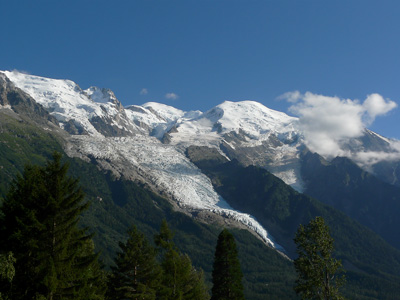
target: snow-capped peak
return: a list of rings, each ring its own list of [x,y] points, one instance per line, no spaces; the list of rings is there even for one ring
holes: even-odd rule
[[[93,135],[98,135],[97,131],[89,121],[90,117],[101,116],[104,114],[100,106],[90,99],[82,89],[77,84],[70,80],[52,79],[22,73],[15,71],[5,71],[4,73],[16,86],[24,91],[34,98],[37,102],[50,111],[52,115],[56,117],[60,124],[64,124],[71,121],[86,132]]]
[[[291,117],[283,113],[272,110],[257,102],[251,101],[244,101],[236,102],[226,101],[204,113],[185,119],[182,117],[176,125],[178,131],[172,134],[172,140],[175,144],[187,141],[191,143],[199,139],[205,141],[221,141],[224,135],[233,132],[238,133],[242,132],[255,141],[261,141],[266,139],[271,133],[277,136],[297,134],[296,126],[297,118]]]
[[[260,103],[248,100],[237,102],[226,101],[210,110],[204,114],[204,117],[213,122],[219,122],[222,126],[222,131],[224,133],[233,131],[238,132],[240,129],[251,135],[256,137],[269,131],[286,132],[293,129],[293,127],[286,127],[297,121],[297,118],[291,117],[284,113],[273,110],[266,107]]]
[[[35,100],[49,111],[60,123],[61,127],[67,130],[71,133],[87,134],[96,136],[100,136],[105,134],[118,133],[122,135],[133,134],[137,131],[136,127],[131,121],[127,120],[123,107],[111,90],[92,87],[84,91],[75,83],[69,80],[51,79],[22,73],[15,71],[5,71],[4,73],[16,86],[32,96]]]

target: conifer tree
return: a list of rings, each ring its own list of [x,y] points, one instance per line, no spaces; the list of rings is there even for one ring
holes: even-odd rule
[[[163,272],[162,281],[162,285],[157,295],[157,299],[164,300],[205,300],[209,298],[202,271],[197,271],[192,265],[190,258],[186,255],[179,252],[172,240],[173,236],[168,226],[167,222],[163,219],[159,234],[155,236],[155,242],[161,252],[161,265]]]
[[[233,235],[225,228],[218,237],[213,267],[212,278],[213,285],[212,290],[212,296],[211,300],[240,300],[245,299],[244,297],[242,281],[243,276],[240,265],[235,241]]]
[[[152,300],[156,299],[156,292],[160,285],[161,269],[156,260],[157,253],[156,249],[151,246],[143,234],[139,232],[134,225],[128,232],[129,237],[126,243],[119,243],[122,252],[117,253],[115,261],[116,266],[112,268],[112,273],[109,277],[109,287],[107,293],[107,298],[116,300],[121,299],[131,299]]]
[[[87,234],[85,229],[80,228],[78,224],[81,213],[88,208],[88,203],[84,203],[84,194],[77,181],[67,175],[68,164],[61,164],[61,154],[55,153],[52,161],[48,161],[44,167],[34,166],[26,166],[23,175],[16,178],[1,208],[2,215],[0,222],[1,247],[3,251],[12,251],[16,259],[12,293],[11,299],[103,299],[104,286],[101,282],[102,273],[98,265],[98,255],[94,253],[91,244],[91,235]]]
[[[10,252],[6,254],[0,254],[0,300],[3,300],[10,299],[4,295],[4,294],[8,292],[11,286],[11,283],[15,274],[15,269],[14,267],[15,259],[12,253],[13,252]]]
[[[328,226],[326,226],[323,217],[317,217],[306,226],[301,225],[296,233],[294,241],[297,245],[297,251],[298,257],[294,262],[295,268],[298,275],[294,289],[304,299],[338,300],[344,298],[340,295],[339,290],[340,286],[344,284],[344,275],[338,276],[337,273],[343,271],[341,262],[331,257],[333,249],[333,239],[330,235]]]

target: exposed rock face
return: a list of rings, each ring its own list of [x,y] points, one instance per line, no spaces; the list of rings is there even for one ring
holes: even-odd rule
[[[129,125],[130,130],[126,130],[126,126],[118,126],[121,121],[121,120],[118,115],[113,117],[115,118],[106,118],[97,116],[90,119],[90,122],[98,132],[107,137],[118,137],[131,136],[135,135],[134,131],[135,131],[133,127]]]
[[[105,136],[111,137],[112,136],[118,136],[122,137],[127,136],[132,136],[136,134],[137,130],[133,125],[131,120],[129,120],[121,103],[116,97],[114,93],[109,89],[95,87],[91,87],[84,91],[88,96],[91,99],[95,102],[100,104],[100,107],[105,114],[102,116],[94,116],[89,119],[90,123],[93,125],[98,132]]]
[[[72,119],[68,121],[64,124],[64,130],[68,132],[69,134],[76,135],[87,135],[88,133],[85,129],[80,126],[78,125],[80,124],[75,124],[75,123]]]

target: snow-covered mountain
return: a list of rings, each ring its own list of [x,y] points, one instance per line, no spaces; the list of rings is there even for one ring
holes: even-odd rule
[[[185,152],[189,146],[205,146],[217,149],[220,154],[229,160],[236,159],[245,165],[255,165],[263,167],[299,191],[304,189],[301,172],[301,153],[305,149],[304,138],[298,124],[298,119],[268,108],[259,103],[252,101],[233,102],[227,101],[205,112],[195,111],[186,112],[166,105],[152,102],[141,105],[134,105],[124,108],[111,90],[94,87],[83,90],[73,81],[51,79],[15,72],[4,71],[0,73],[4,75],[16,86],[28,94],[47,110],[58,122],[61,128],[70,133],[65,148],[67,154],[88,160],[95,158],[98,165],[107,170],[111,170],[116,176],[144,182],[160,193],[167,194],[178,208],[189,213],[196,211],[206,211],[235,220],[253,231],[268,244],[282,250],[268,233],[268,228],[264,228],[251,215],[234,210],[214,189],[210,180],[186,157]],[[391,156],[397,157],[399,149],[397,142],[389,140],[367,130],[364,136],[350,140],[344,146],[352,159],[365,169],[372,170],[376,164],[380,166]],[[383,171],[380,167],[382,173],[389,174],[389,170]],[[364,159],[367,155],[371,160]]]

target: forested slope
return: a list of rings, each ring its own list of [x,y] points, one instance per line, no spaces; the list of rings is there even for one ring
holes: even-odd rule
[[[347,296],[352,299],[368,298],[393,299],[396,295],[396,290],[399,286],[400,272],[400,251],[391,246],[375,233],[348,217],[343,213],[308,196],[297,192],[282,181],[264,169],[252,166],[244,167],[237,161],[227,161],[214,149],[202,147],[191,147],[186,151],[188,155],[204,173],[208,175],[217,191],[233,208],[252,214],[265,227],[286,250],[289,257],[295,257],[295,245],[292,239],[300,223],[305,225],[316,216],[322,216],[330,228],[332,236],[335,241],[335,255],[342,260],[348,274],[348,281],[346,291]]]

